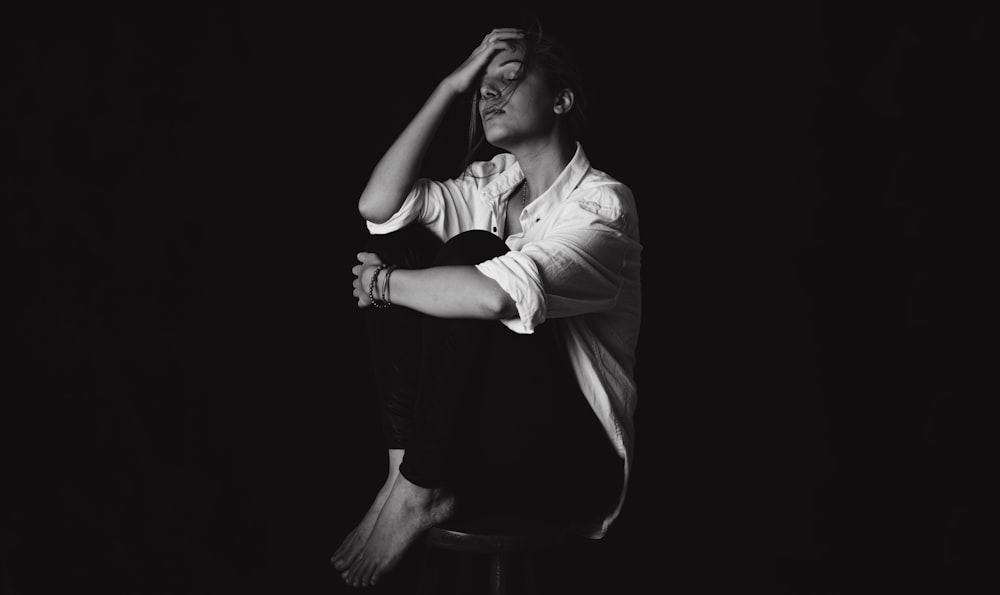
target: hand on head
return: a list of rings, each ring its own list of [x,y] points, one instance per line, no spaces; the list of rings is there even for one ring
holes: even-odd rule
[[[511,28],[498,28],[486,35],[480,45],[476,47],[464,63],[449,75],[446,80],[456,93],[464,93],[469,90],[489,63],[490,59],[497,53],[503,50],[512,50],[511,41],[521,39],[526,35],[521,29]]]

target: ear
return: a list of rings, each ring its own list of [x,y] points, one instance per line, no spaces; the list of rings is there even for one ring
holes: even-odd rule
[[[573,91],[567,88],[561,90],[556,94],[553,109],[556,114],[564,114],[569,113],[573,106],[574,100],[574,96]]]

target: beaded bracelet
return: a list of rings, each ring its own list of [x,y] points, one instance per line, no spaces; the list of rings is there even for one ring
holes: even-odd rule
[[[370,303],[377,308],[383,308],[388,306],[389,304],[381,300],[377,300],[375,297],[375,289],[377,285],[377,280],[380,272],[389,266],[383,263],[379,265],[375,270],[370,281],[369,288],[369,293]]]
[[[385,276],[383,284],[381,293],[382,299],[386,306],[391,305],[390,294],[389,292],[390,286],[389,282],[391,273],[395,270],[396,266],[391,264],[385,271]]]

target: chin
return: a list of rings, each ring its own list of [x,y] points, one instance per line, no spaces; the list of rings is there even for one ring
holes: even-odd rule
[[[508,136],[497,131],[487,131],[484,135],[486,142],[495,147],[502,149],[507,150],[507,144]]]

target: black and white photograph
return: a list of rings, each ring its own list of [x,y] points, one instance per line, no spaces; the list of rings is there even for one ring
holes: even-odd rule
[[[993,28],[981,5],[810,1],[793,3],[653,4],[126,4],[10,5],[0,9],[0,195],[4,208],[7,367],[0,410],[0,592],[11,595],[377,594],[463,595],[533,593],[834,595],[979,592],[997,512],[988,485],[989,388],[982,383],[986,255],[988,87],[995,70]]]

